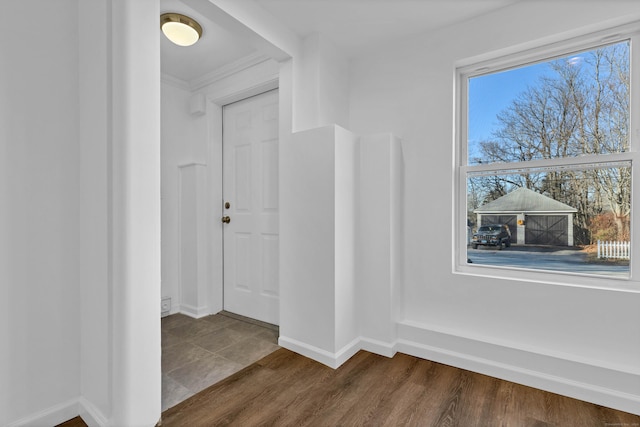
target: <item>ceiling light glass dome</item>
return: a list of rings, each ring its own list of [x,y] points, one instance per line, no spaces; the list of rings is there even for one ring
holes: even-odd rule
[[[190,46],[197,42],[202,35],[202,28],[198,22],[187,16],[176,13],[166,13],[161,15],[161,30],[170,41],[180,46]]]

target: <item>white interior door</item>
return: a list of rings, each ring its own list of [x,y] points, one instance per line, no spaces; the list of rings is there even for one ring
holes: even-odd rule
[[[278,92],[275,90],[228,105],[223,108],[223,194],[224,296],[224,310],[273,324],[279,324],[279,250],[278,167]]]

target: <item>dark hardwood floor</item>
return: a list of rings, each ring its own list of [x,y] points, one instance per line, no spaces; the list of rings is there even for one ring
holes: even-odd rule
[[[79,416],[76,417],[63,423],[59,424],[54,427],[88,427],[84,420]]]
[[[587,427],[640,426],[640,416],[623,412],[402,354],[391,359],[361,351],[336,371],[283,348],[162,413],[162,427],[185,426],[372,426],[547,427]],[[59,426],[70,427],[85,427],[83,420],[77,417]]]
[[[246,426],[264,425],[279,426],[492,426],[539,427],[608,426],[640,426],[640,416],[630,414],[402,354],[398,354],[392,359],[361,351],[336,371],[285,349],[280,349],[256,363],[165,411],[162,416],[162,427],[183,426],[214,426],[223,425]]]

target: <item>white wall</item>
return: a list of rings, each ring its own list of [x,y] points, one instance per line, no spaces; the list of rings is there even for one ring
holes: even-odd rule
[[[79,165],[78,129],[78,64],[76,15],[77,1],[63,0],[54,2],[42,1],[8,2],[2,6],[7,16],[28,17],[29,26],[22,19],[8,19],[0,30],[0,55],[4,58],[0,73],[0,210],[0,279],[2,319],[0,329],[0,425],[6,425],[76,398],[80,391],[80,295],[78,279]],[[58,22],[72,22],[70,26],[60,26]]]
[[[161,407],[160,324],[160,219],[160,68],[159,35],[157,30],[158,0],[141,0],[134,2],[123,0],[111,0],[111,24],[110,78],[105,83],[110,89],[109,167],[110,224],[109,239],[110,284],[109,289],[110,332],[111,361],[110,384],[111,412],[107,416],[111,425],[151,426],[159,420]]]
[[[300,83],[296,87],[295,99],[296,105],[296,111],[294,127],[296,131],[337,124],[343,127],[348,127],[349,120],[348,83],[348,62],[343,53],[322,34],[315,33],[306,37],[302,42],[300,57],[294,59],[299,66],[296,72]]]
[[[303,39],[300,58],[296,58],[300,68],[296,70],[301,83],[297,87],[296,95],[298,112],[295,126],[297,130],[307,129],[334,124],[347,128],[349,123],[348,80],[348,62],[343,53],[322,34],[314,33]]]
[[[207,131],[206,117],[202,115],[191,115],[190,108],[191,91],[163,82],[161,88],[161,188],[162,210],[162,297],[172,297],[172,313],[178,312],[181,304],[180,275],[179,199],[180,171],[179,165],[194,164],[207,164],[207,149],[206,145]]]
[[[404,320],[400,322],[400,350],[512,379],[640,413],[640,342],[637,338],[640,331],[639,293],[556,285],[542,280],[535,282],[471,277],[452,273],[452,229],[459,226],[452,221],[454,76],[456,63],[464,59],[519,45],[526,47],[533,41],[576,34],[581,27],[638,17],[637,5],[627,2],[589,2],[577,9],[574,2],[524,2],[454,27],[380,47],[376,53],[353,59],[350,77],[350,107],[351,129],[358,133],[392,132],[402,138],[406,165],[405,187],[406,253],[404,299]],[[540,381],[545,374],[559,376],[559,380]],[[616,284],[604,278],[599,283],[604,287]],[[459,357],[446,357],[446,351],[457,353]],[[532,378],[525,373],[527,369],[536,372]],[[495,368],[501,362],[506,369]],[[581,385],[574,388],[571,381]]]
[[[108,54],[108,18],[109,10],[107,2],[78,2],[79,20],[79,65],[80,111],[78,123],[79,127],[80,175],[80,220],[79,224],[80,248],[79,268],[81,321],[80,348],[81,355],[80,372],[81,381],[80,390],[85,406],[82,410],[84,419],[89,423],[91,419],[102,420],[111,412],[110,380],[111,364],[109,337],[111,332],[110,318],[109,247],[110,243],[109,210],[109,96],[108,87],[105,83],[110,77]]]
[[[354,343],[359,340],[359,326],[356,311],[356,222],[358,171],[354,166],[357,162],[358,137],[345,129],[333,125],[296,133],[289,142],[280,145],[280,205],[281,209],[280,254],[281,261],[280,268],[280,344],[336,368],[356,351]]]
[[[357,312],[364,349],[392,357],[397,338],[395,321],[401,316],[400,297],[403,281],[403,221],[404,207],[402,180],[404,174],[401,141],[389,134],[377,134],[360,138],[359,180],[358,191],[359,199],[356,225],[357,231],[356,269],[357,273],[358,296],[356,300]]]
[[[336,318],[335,295],[336,265],[335,252],[336,244],[335,209],[335,127],[327,127],[296,133],[291,142],[280,143],[280,198],[281,216],[280,239],[280,336],[319,351],[331,354],[336,352],[335,339]]]
[[[10,16],[28,16],[29,26],[19,19],[9,20],[1,31],[0,52],[7,60],[0,72],[0,126],[1,206],[0,210],[2,315],[0,365],[0,424],[12,426],[51,426],[81,414],[90,425],[154,425],[160,417],[160,302],[159,55],[157,25],[158,2],[153,0],[132,3],[119,0],[90,2],[30,0],[3,5]]]
[[[209,295],[212,291],[207,275],[208,265],[207,251],[209,236],[207,232],[207,220],[211,218],[207,213],[207,207],[211,196],[207,189],[207,165],[192,163],[179,166],[179,190],[178,207],[179,221],[178,225],[179,243],[179,274],[180,312],[196,318],[208,315],[212,313],[209,303]]]
[[[359,163],[359,140],[358,136],[336,125],[334,140],[334,164],[335,172],[333,188],[334,210],[333,216],[335,233],[333,251],[335,260],[334,287],[335,327],[334,352],[338,352],[347,347],[355,340],[359,338],[360,332],[358,319],[356,315],[358,295],[357,296],[356,259],[358,249],[357,216],[359,201],[359,178],[360,174]]]
[[[319,105],[318,118],[319,125],[336,124],[344,128],[349,128],[349,66],[348,59],[340,49],[329,41],[328,38],[318,34],[318,69],[319,77],[317,97]]]

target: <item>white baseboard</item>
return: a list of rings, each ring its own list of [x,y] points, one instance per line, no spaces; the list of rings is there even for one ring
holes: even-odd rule
[[[640,369],[626,366],[609,366],[599,361],[557,353],[543,352],[533,348],[524,348],[513,343],[493,342],[485,337],[470,337],[410,322],[398,322],[398,340],[392,344],[360,336],[335,354],[297,340],[281,336],[278,341],[281,346],[336,369],[361,349],[390,358],[399,352],[539,389],[627,412],[640,415]]]
[[[640,372],[619,367],[605,366],[597,361],[581,360],[572,360],[568,355],[545,354],[534,349],[524,349],[471,337],[465,337],[412,324],[400,322],[398,330],[398,339],[396,350],[403,353],[532,387],[623,411],[640,415]]]
[[[108,425],[108,421],[104,414],[90,402],[84,398],[80,397],[78,402],[80,411],[78,412],[82,418],[89,427],[105,427]]]
[[[196,307],[186,304],[181,304],[179,312],[186,315],[191,317],[197,319],[207,316],[211,314],[208,306]]]
[[[397,353],[396,346],[397,348],[397,342],[391,343],[384,342],[377,340],[368,338],[360,337],[360,349],[376,354],[384,356],[391,358]]]
[[[311,345],[289,338],[280,335],[278,342],[280,346],[300,354],[323,364],[331,368],[336,369],[354,355],[360,350],[360,339],[357,338],[337,352],[333,353]]]
[[[8,424],[7,427],[21,427],[44,426],[54,426],[61,423],[78,416],[78,399],[74,398],[34,413]]]
[[[34,413],[8,424],[7,427],[17,427],[54,426],[79,416],[83,417],[82,418],[89,427],[107,427],[107,421],[103,414],[92,404],[85,399],[81,397],[69,400]]]
[[[334,358],[335,362],[335,368],[336,368],[342,365],[359,351],[361,351],[360,338],[358,337],[346,345],[336,353]]]

